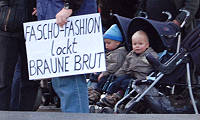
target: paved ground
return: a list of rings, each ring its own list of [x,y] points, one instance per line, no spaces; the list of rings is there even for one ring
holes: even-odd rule
[[[171,115],[167,114],[74,114],[70,113],[54,112],[7,112],[1,111],[0,114],[0,120],[200,120],[200,115],[196,115],[192,114],[193,115],[183,114],[184,115],[176,114]]]
[[[18,112],[14,111],[12,112],[4,111],[0,111],[0,120],[200,120],[200,115],[190,114],[104,114],[100,113],[96,114],[92,113],[86,114],[81,114],[73,113],[75,114],[69,113],[64,113],[60,112],[60,109],[55,107],[55,105],[43,106],[41,105],[38,110],[37,112]]]
[[[45,106],[41,105],[37,111],[38,112],[61,112],[60,108],[56,108],[56,106],[55,105],[51,105]]]

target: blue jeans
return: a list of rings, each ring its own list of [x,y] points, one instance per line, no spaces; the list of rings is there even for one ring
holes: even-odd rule
[[[59,97],[61,101],[61,108],[62,112],[80,113],[88,113],[89,111],[88,91],[87,86],[86,79],[84,75],[73,75],[75,76],[70,76],[57,78],[53,78],[52,80],[52,84],[55,91]]]
[[[20,61],[20,57],[19,57],[16,65],[13,79],[11,91],[10,105],[10,109],[12,110],[16,110],[15,111],[19,109],[19,96],[20,86],[21,72],[20,65],[21,67]]]
[[[83,113],[88,113],[89,111],[88,93],[86,92],[88,91],[87,86],[86,80],[84,76],[85,75],[76,75],[74,76],[63,77],[57,78],[53,78],[52,83],[52,85],[55,91],[59,97],[61,101],[61,110],[64,112]],[[38,20],[52,19],[55,18],[56,14],[63,8],[63,4],[64,4],[63,0],[37,0],[37,13]],[[96,0],[83,0],[83,2],[78,10],[74,11],[73,14],[74,16],[78,15],[82,15],[87,14],[96,13],[97,9]]]

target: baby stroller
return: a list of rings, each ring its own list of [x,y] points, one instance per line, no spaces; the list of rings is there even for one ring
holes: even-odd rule
[[[185,37],[181,43],[180,33],[180,29],[173,24],[169,22],[160,22],[151,20],[144,18],[134,18],[131,22],[128,31],[128,38],[130,38],[132,34],[139,30],[145,31],[148,35],[150,40],[150,44],[153,49],[158,53],[162,52],[159,60],[153,58],[151,54],[146,55],[148,61],[155,69],[145,80],[141,80],[135,81],[131,83],[131,89],[128,94],[123,97],[114,107],[114,112],[119,113],[129,113],[133,112],[140,113],[174,113],[178,114],[183,113],[194,113],[198,114],[198,110],[200,107],[200,85],[195,74],[194,73],[196,72],[195,68],[199,66],[200,55],[199,51],[200,47],[200,27],[197,28]],[[182,28],[185,23],[185,20],[181,25]],[[147,103],[150,107],[146,107]]]
[[[131,19],[117,15],[118,14],[114,14],[112,18],[113,18],[112,24],[113,22],[113,24],[117,24],[122,34],[122,36],[124,40],[124,42],[122,42],[120,46],[124,46],[126,44],[127,40],[126,41],[127,37],[127,33],[126,35],[128,28],[129,24],[131,20]],[[97,80],[100,73],[93,73],[89,75],[88,87],[91,88],[95,88],[98,81],[99,80]],[[109,84],[111,79],[112,79],[112,76],[109,76],[108,79],[109,79],[105,84],[102,89],[103,92],[105,92]],[[97,102],[93,103],[93,100],[90,104],[94,104]]]

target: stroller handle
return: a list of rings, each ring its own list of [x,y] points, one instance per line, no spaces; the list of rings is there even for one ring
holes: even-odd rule
[[[172,14],[171,13],[167,11],[163,11],[162,13],[167,15],[168,16],[167,21],[170,21],[172,18]]]
[[[187,19],[190,15],[190,12],[189,11],[184,9],[181,9],[178,11],[185,12],[186,16],[184,20],[180,26],[182,28],[185,24]]]

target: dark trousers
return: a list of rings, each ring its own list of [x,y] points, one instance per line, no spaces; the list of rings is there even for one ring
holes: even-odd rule
[[[200,26],[200,18],[196,20],[196,25],[199,26]]]
[[[121,75],[123,76],[116,77],[114,81],[110,83],[110,85],[108,87],[106,92],[109,94],[112,94],[117,92],[121,90],[126,91],[127,88],[130,80],[131,80],[131,77],[127,75]]]
[[[103,76],[100,80],[101,81],[98,81],[96,90],[101,93],[103,92],[103,88],[105,84],[108,80],[107,78],[109,78],[107,76]]]
[[[34,81],[29,81],[28,75],[27,62],[26,50],[25,45],[25,41],[22,33],[12,33],[0,31],[0,110],[13,110],[9,108],[10,105],[11,89],[13,77],[18,56],[21,56],[21,79],[19,95],[19,110],[33,110],[33,106],[34,106],[38,88],[38,83]]]

